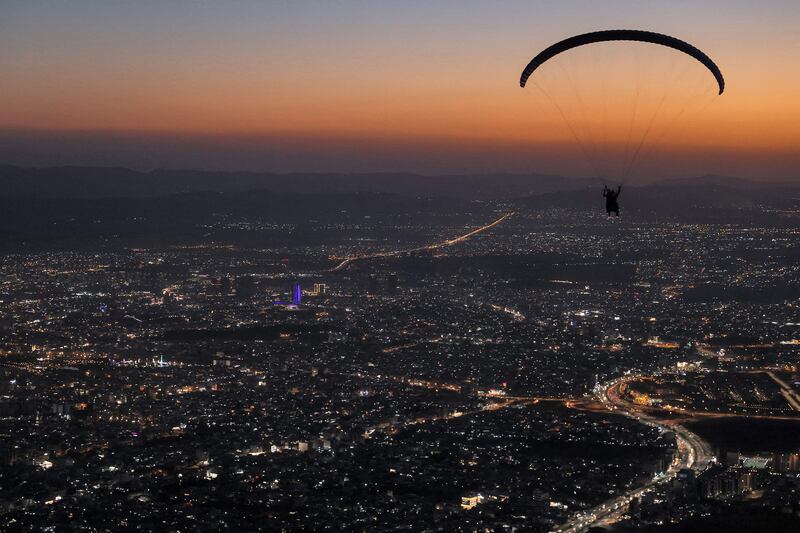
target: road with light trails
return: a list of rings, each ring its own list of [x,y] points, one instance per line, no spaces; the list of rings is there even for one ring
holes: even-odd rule
[[[771,371],[764,372],[781,388],[781,394],[787,401],[793,410],[800,411],[800,398],[794,390],[793,387],[778,377]]]
[[[436,243],[409,249],[381,252],[351,256],[344,259],[328,272],[335,272],[344,269],[355,261],[387,257],[395,257],[403,254],[424,251],[428,251],[448,247],[466,240],[478,234],[489,230],[502,223],[507,219],[514,215],[513,211],[507,213],[490,223],[473,230],[463,235]]]
[[[486,404],[477,409],[462,412],[456,411],[443,415],[422,416],[415,418],[411,418],[395,423],[386,422],[373,425],[368,427],[363,434],[364,438],[369,438],[373,433],[380,432],[391,433],[408,427],[472,416],[488,412],[492,412],[526,403],[535,404],[539,401],[527,398],[523,400],[505,400]]]
[[[698,436],[673,421],[661,419],[642,413],[620,398],[618,393],[619,385],[630,377],[618,379],[598,388],[598,400],[611,410],[635,419],[641,423],[675,432],[678,448],[678,460],[673,463],[664,474],[653,478],[645,484],[630,490],[591,509],[579,512],[570,521],[555,529],[553,533],[580,533],[590,528],[619,521],[626,512],[631,501],[638,498],[662,484],[671,481],[682,468],[690,468],[699,473],[705,470],[714,459],[709,445]]]

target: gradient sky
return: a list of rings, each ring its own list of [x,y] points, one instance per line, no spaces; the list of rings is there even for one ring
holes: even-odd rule
[[[728,83],[725,94],[691,116],[681,117],[683,127],[648,140],[648,155],[638,171],[663,175],[718,173],[773,178],[800,178],[800,99],[796,98],[800,72],[800,11],[799,1],[503,1],[227,1],[0,1],[0,162],[43,165],[66,163],[294,171],[537,172],[589,175],[593,171],[555,108],[534,88],[518,88],[519,71],[538,50],[574,33],[619,27],[653,30],[678,36],[706,51],[721,66]],[[612,99],[612,116],[624,117],[627,98]],[[571,57],[572,67],[579,70],[598,56]],[[590,114],[600,112],[594,95],[585,102]],[[608,141],[621,142],[621,135],[611,134]]]

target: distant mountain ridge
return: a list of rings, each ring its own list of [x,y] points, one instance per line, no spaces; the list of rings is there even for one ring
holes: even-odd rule
[[[443,196],[464,199],[489,199],[510,198],[552,192],[573,190],[600,185],[599,180],[566,178],[561,176],[537,174],[524,175],[506,174],[452,175],[427,176],[403,173],[348,174],[306,173],[282,174],[242,172],[223,172],[180,170],[157,170],[142,172],[116,167],[70,167],[28,168],[13,166],[0,166],[0,197],[64,198],[149,197],[195,192],[230,192],[263,189],[281,193],[296,193],[335,194],[363,192],[396,194],[415,197],[432,197]]]
[[[117,167],[72,167],[27,168],[0,164],[0,198],[143,198],[202,192],[239,192],[253,190],[267,190],[277,193],[316,194],[387,193],[410,197],[447,197],[465,200],[514,199],[574,193],[581,197],[584,190],[601,188],[604,182],[601,178],[569,178],[557,175],[529,174],[422,175],[407,173],[340,174],[336,173],[299,173],[285,174],[162,169],[144,172]],[[697,177],[673,179],[645,184],[634,183],[626,186],[627,190],[640,189],[654,191],[671,189],[723,188],[738,191],[800,191],[800,182],[782,182],[709,175]]]
[[[698,186],[703,185],[720,186],[744,189],[760,189],[780,187],[796,187],[800,188],[800,182],[794,182],[787,180],[749,179],[739,177],[723,176],[707,174],[699,177],[683,178],[675,178],[668,180],[663,180],[655,183],[655,185],[678,186]]]

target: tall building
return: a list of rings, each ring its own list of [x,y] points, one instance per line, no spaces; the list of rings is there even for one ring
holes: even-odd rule
[[[292,303],[295,305],[299,305],[301,304],[302,296],[302,291],[300,283],[295,283],[293,290],[293,294]]]

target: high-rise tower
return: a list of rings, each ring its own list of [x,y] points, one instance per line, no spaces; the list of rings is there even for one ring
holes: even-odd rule
[[[293,291],[293,297],[292,301],[294,305],[300,305],[301,303],[302,296],[302,292],[300,283],[295,283]]]

